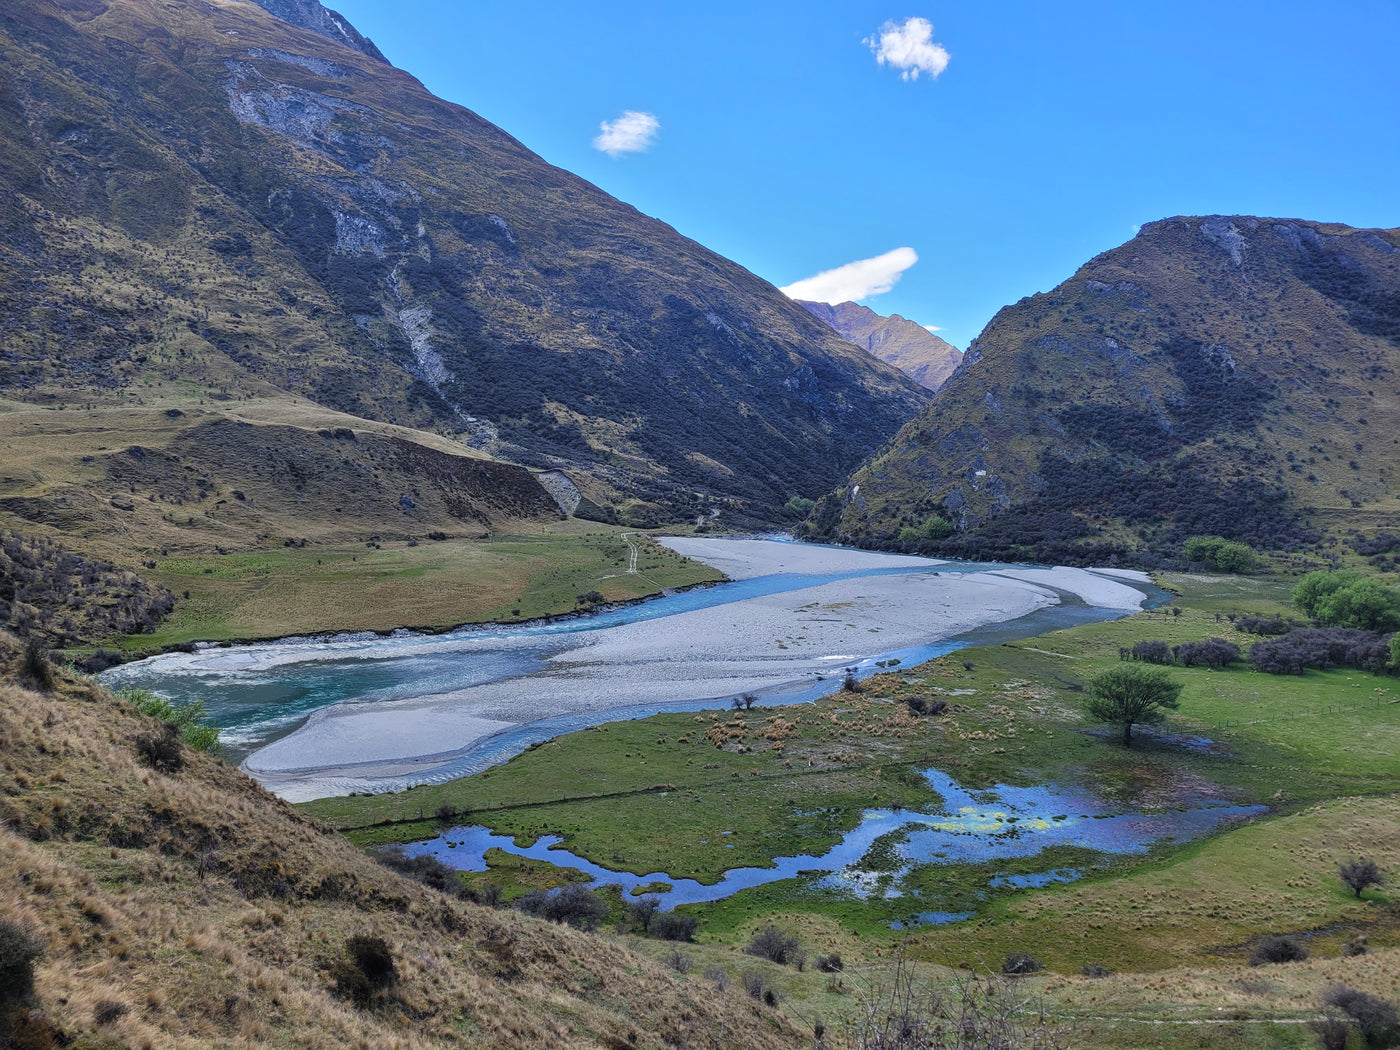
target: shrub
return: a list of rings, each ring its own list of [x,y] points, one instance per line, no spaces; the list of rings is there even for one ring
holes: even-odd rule
[[[1132,647],[1131,652],[1132,659],[1143,662],[1159,665],[1168,665],[1174,662],[1170,646],[1166,642],[1158,640],[1136,642]]]
[[[143,713],[175,727],[178,737],[195,750],[216,754],[221,750],[218,728],[204,721],[206,716],[205,707],[202,701],[193,701],[177,706],[167,699],[151,691],[137,688],[118,689],[118,695],[132,704]]]
[[[645,934],[649,931],[652,922],[660,908],[660,902],[656,897],[641,897],[628,905],[628,914],[635,927]]]
[[[47,647],[38,637],[30,637],[25,641],[22,659],[22,674],[40,690],[44,692],[52,691],[56,681],[56,673]]]
[[[598,896],[582,885],[573,884],[554,891],[538,890],[526,894],[516,902],[516,907],[528,914],[552,921],[587,929],[594,927],[607,913],[607,906]]]
[[[1083,976],[1094,978],[1103,978],[1111,975],[1114,972],[1110,969],[1098,964],[1086,964],[1080,969]]]
[[[1221,572],[1238,573],[1247,573],[1255,570],[1257,559],[1254,550],[1245,544],[1228,540],[1217,536],[1193,536],[1185,541],[1183,552],[1188,561],[1207,565]]]
[[[797,519],[805,519],[811,512],[815,506],[815,501],[801,496],[793,496],[784,504],[784,509],[788,514]]]
[[[486,882],[474,887],[463,887],[460,892],[463,899],[488,907],[496,907],[501,903],[502,889],[499,884],[492,882]]]
[[[668,965],[676,972],[683,975],[689,973],[693,967],[693,961],[689,955],[677,949],[672,949],[665,958]]]
[[[755,971],[748,971],[741,976],[741,981],[745,989],[752,998],[762,1000],[767,989],[762,975]]]
[[[1362,1037],[1367,1047],[1375,1050],[1396,1045],[1400,1040],[1400,1018],[1393,1004],[1378,997],[1344,985],[1337,985],[1330,989],[1323,998],[1323,1004],[1342,1011]]]
[[[1249,661],[1257,670],[1277,674],[1300,674],[1308,668],[1323,670],[1339,666],[1345,666],[1378,674],[1387,666],[1389,654],[1394,644],[1393,640],[1374,633],[1350,628],[1298,628],[1281,637],[1255,643],[1249,650]]]
[[[138,757],[150,767],[166,774],[173,774],[180,771],[185,763],[178,727],[173,723],[165,723],[162,727],[137,737],[135,747]]]
[[[1354,569],[1311,572],[1293,589],[1292,600],[1302,611],[1325,626],[1346,627],[1363,630],[1388,632],[1400,628],[1400,592]]]
[[[1012,952],[1005,957],[1001,968],[1002,974],[1010,976],[1018,976],[1031,974],[1042,971],[1044,966],[1027,952]]]
[[[859,693],[861,690],[858,681],[854,673],[849,671],[845,674],[841,688],[842,692]]]
[[[1293,935],[1271,935],[1264,938],[1256,945],[1249,958],[1249,965],[1278,964],[1306,960],[1310,954]]]
[[[689,915],[679,915],[674,912],[661,912],[653,917],[648,928],[648,934],[661,940],[691,942],[699,925],[699,919]]]
[[[1339,872],[1340,877],[1344,884],[1354,891],[1359,900],[1364,889],[1372,886],[1379,887],[1385,884],[1376,862],[1366,858],[1358,858],[1342,865]]]
[[[397,972],[391,948],[382,937],[361,934],[353,936],[346,941],[346,949],[354,965],[362,972],[372,988],[379,990],[387,988],[394,984],[397,978]]]
[[[1296,626],[1300,626],[1299,622],[1277,617],[1244,616],[1236,620],[1235,625],[1237,630],[1257,635],[1270,637],[1286,634]]]
[[[383,865],[429,887],[444,893],[459,895],[463,888],[457,872],[437,858],[427,854],[412,856],[407,855],[401,846],[390,846],[379,851],[375,858]]]
[[[94,1009],[94,1023],[100,1026],[110,1024],[124,1016],[129,1012],[129,1008],[126,1004],[116,1000],[104,999],[97,1003]]]
[[[29,1002],[33,996],[34,963],[43,954],[43,945],[35,936],[22,926],[7,920],[0,920],[0,1017],[5,1016]]]
[[[337,961],[331,968],[330,973],[334,983],[333,992],[362,1008],[369,1006],[377,993],[381,993],[393,985],[398,977],[391,949],[382,937],[357,934],[346,941],[346,950],[349,958]]]
[[[1326,626],[1354,628],[1359,630],[1389,632],[1400,628],[1400,591],[1373,579],[1361,579],[1338,588],[1320,599],[1316,604],[1314,616]]]
[[[1199,642],[1187,642],[1178,646],[1175,655],[1183,666],[1206,666],[1212,669],[1221,669],[1242,659],[1240,648],[1233,643],[1221,638],[1212,638]]]
[[[777,964],[783,965],[791,961],[798,951],[798,940],[795,935],[778,930],[776,927],[768,926],[756,933],[745,949],[746,954],[766,959]]]
[[[1315,619],[1317,613],[1317,609],[1322,600],[1340,588],[1364,578],[1359,571],[1352,569],[1330,571],[1323,570],[1307,574],[1294,588],[1291,594],[1291,601],[1306,615]]]
[[[844,968],[843,961],[838,953],[833,952],[829,954],[819,955],[816,960],[815,965],[818,971],[826,973],[842,972]]]

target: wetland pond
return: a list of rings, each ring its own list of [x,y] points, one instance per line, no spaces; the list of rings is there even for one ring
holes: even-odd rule
[[[542,836],[527,848],[482,826],[452,827],[435,838],[404,847],[410,856],[432,855],[456,870],[486,872],[485,853],[492,848],[581,873],[589,886],[620,885],[625,896],[656,892],[658,885],[670,886],[658,895],[664,907],[716,901],[740,891],[791,878],[805,878],[813,887],[863,899],[909,897],[916,904],[920,892],[904,885],[906,877],[920,865],[976,864],[1031,857],[1049,848],[1069,846],[1106,855],[1143,854],[1155,843],[1186,841],[1265,811],[1266,807],[1237,805],[1203,797],[1188,804],[1148,813],[1116,811],[1084,793],[1045,786],[1025,788],[999,785],[988,791],[969,792],[935,769],[922,773],[942,798],[942,812],[934,814],[888,809],[865,809],[858,825],[826,854],[775,858],[774,866],[730,868],[714,884],[675,878],[663,871],[638,875],[606,869],[561,847],[558,836]],[[996,874],[987,884],[995,889],[1037,887],[1080,878],[1080,868],[1052,868],[1044,872]],[[957,921],[972,913],[917,909],[897,926]]]

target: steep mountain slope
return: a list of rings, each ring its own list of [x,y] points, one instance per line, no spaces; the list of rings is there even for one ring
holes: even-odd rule
[[[650,519],[693,514],[703,500],[728,501],[761,517],[796,493],[814,495],[836,483],[914,414],[927,397],[912,381],[841,340],[767,283],[543,160],[476,115],[435,98],[311,0],[268,0],[268,8],[311,28],[298,28],[245,1],[158,4],[145,0],[24,0],[0,9],[0,275],[7,309],[0,323],[0,388],[28,407],[221,408],[262,400],[316,405],[366,419],[437,432],[492,455],[531,466],[575,468],[642,500]]]
[[[87,1037],[87,1047],[229,1047],[233,1046],[578,1048],[797,1047],[804,1040],[778,1012],[701,977],[683,978],[630,948],[622,941],[463,902],[396,875],[219,760],[180,747],[181,766],[152,768],[140,745],[162,727],[91,683],[66,678],[47,694],[17,683],[20,655],[13,639],[0,634],[0,921],[23,928],[43,946],[34,984],[41,1016],[25,1030]],[[347,937],[382,937],[395,961],[397,981],[362,1007],[335,992],[347,960]],[[12,998],[13,956],[6,954],[0,1037],[7,1044]],[[15,1046],[70,1045],[29,1036]]]
[[[798,300],[803,307],[826,323],[844,338],[867,350],[876,357],[898,368],[928,390],[937,390],[960,363],[962,355],[955,347],[923,327],[897,314],[886,317],[854,302],[831,304]]]
[[[1092,260],[1063,285],[1000,310],[926,411],[841,490],[822,501],[811,522],[815,534],[884,542],[940,512],[963,530],[940,549],[973,555],[1070,559],[1135,548],[1169,549],[1189,534],[1219,534],[1274,548],[1297,546],[1316,528],[1329,530],[1380,525],[1400,515],[1396,475],[1400,458],[1400,230],[1365,230],[1305,221],[1218,216],[1168,219],[1145,226],[1133,240]]]

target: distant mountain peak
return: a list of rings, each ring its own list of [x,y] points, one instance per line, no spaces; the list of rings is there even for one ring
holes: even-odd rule
[[[927,389],[937,390],[962,361],[962,354],[958,349],[926,328],[897,314],[883,316],[866,307],[850,301],[837,304],[797,300],[800,304],[843,337],[904,372]]]
[[[314,32],[387,64],[388,60],[370,39],[364,36],[340,14],[325,7],[316,0],[252,0],[275,17],[292,25]]]

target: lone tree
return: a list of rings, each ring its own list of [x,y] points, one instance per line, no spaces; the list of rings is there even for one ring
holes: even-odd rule
[[[1375,862],[1365,858],[1358,858],[1342,865],[1339,872],[1341,880],[1353,891],[1359,900],[1364,889],[1372,886],[1379,887],[1384,884],[1384,880]]]
[[[1132,747],[1132,727],[1137,724],[1155,724],[1164,720],[1163,709],[1177,709],[1182,685],[1161,668],[1126,662],[1100,674],[1090,681],[1086,712],[1091,719],[1123,726],[1123,746]]]

